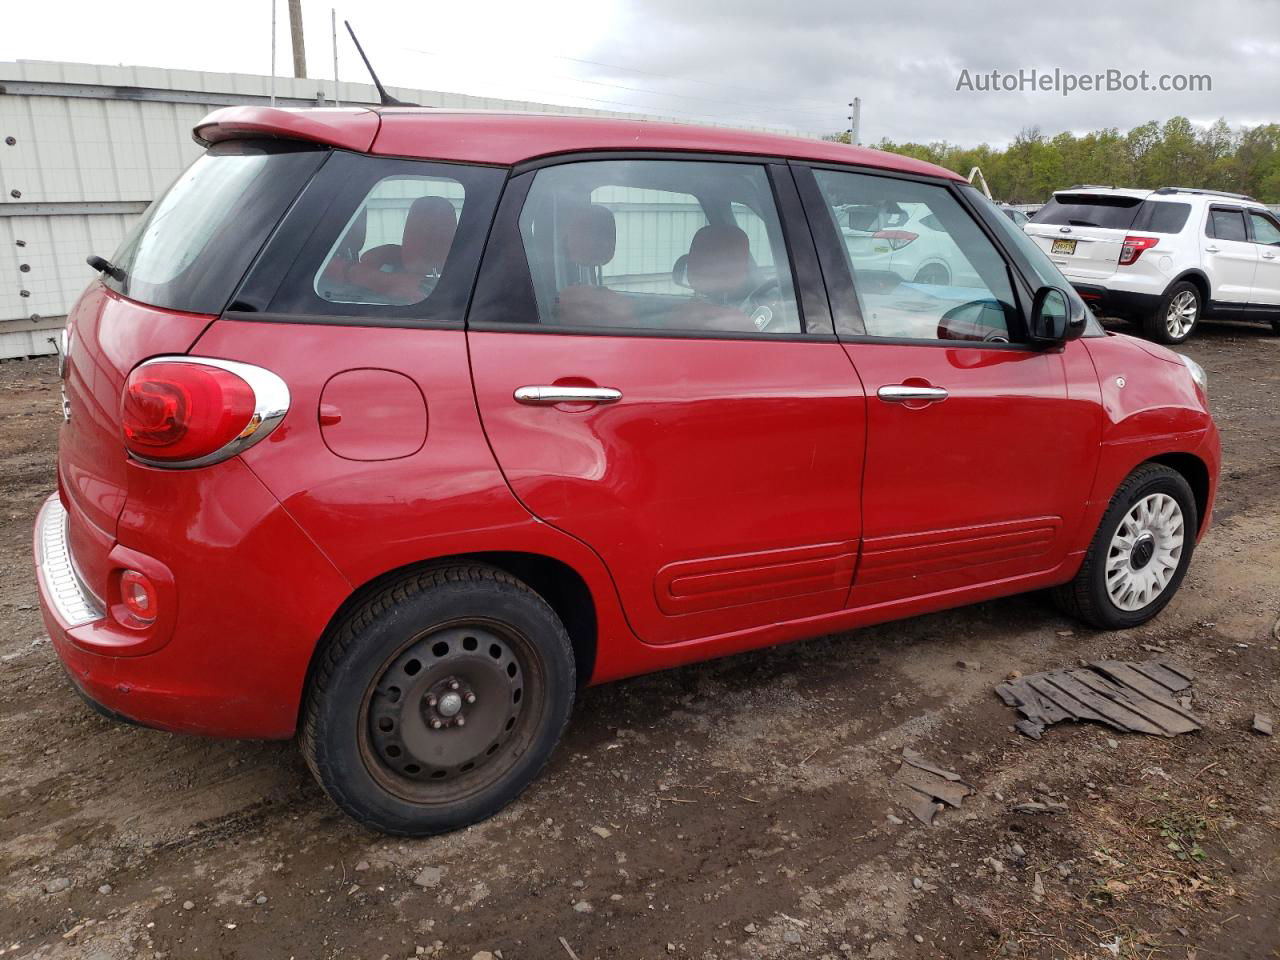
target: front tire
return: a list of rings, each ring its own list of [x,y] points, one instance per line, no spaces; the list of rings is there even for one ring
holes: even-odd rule
[[[393,581],[354,607],[325,636],[309,683],[300,742],[302,753],[318,782],[335,803],[358,822],[387,834],[425,836],[457,829],[489,817],[517,797],[543,768],[569,719],[577,681],[571,644],[561,621],[540,596],[506,572],[481,564],[456,564],[425,569]]]
[[[1189,338],[1199,322],[1203,307],[1203,300],[1199,287],[1187,281],[1179,281],[1168,289],[1156,310],[1143,320],[1143,332],[1148,339],[1165,344],[1179,344]]]
[[[1055,599],[1064,611],[1099,629],[1122,629],[1138,626],[1152,619],[1167,605],[1180,586],[1194,550],[1198,519],[1194,496],[1184,476],[1160,464],[1144,464],[1127,477],[1113,497],[1074,580],[1054,590]]]

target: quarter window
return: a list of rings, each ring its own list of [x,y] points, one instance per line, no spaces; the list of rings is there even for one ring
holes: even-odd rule
[[[465,190],[459,181],[447,178],[401,176],[383,178],[369,191],[339,234],[312,282],[317,296],[331,303],[391,305],[409,305],[425,301],[439,282],[454,241],[459,214],[465,202]]]
[[[898,339],[1010,342],[1010,321],[1017,311],[1009,270],[1000,253],[946,188],[887,177],[819,170],[814,173],[843,246],[853,278],[866,336]]]
[[[374,157],[336,150],[292,207],[236,297],[235,309],[273,314],[411,322],[461,323],[475,282],[477,267],[505,174],[498,168]]]
[[[623,160],[573,163],[538,171],[520,215],[519,229],[536,299],[537,321],[547,325],[719,334],[797,334],[803,329],[780,225],[766,171],[758,165],[658,160]]]

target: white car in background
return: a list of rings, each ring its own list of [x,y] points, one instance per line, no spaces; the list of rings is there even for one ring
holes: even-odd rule
[[[1056,192],[1024,228],[1097,313],[1136,321],[1149,339],[1172,345],[1187,340],[1202,317],[1270,322],[1280,334],[1280,222],[1263,204],[1243,195],[1171,186],[1153,190],[1084,185]]]
[[[883,270],[897,275],[902,281],[939,287],[983,287],[982,281],[928,206],[923,203],[891,203],[847,205],[838,209],[843,237],[855,270]]]

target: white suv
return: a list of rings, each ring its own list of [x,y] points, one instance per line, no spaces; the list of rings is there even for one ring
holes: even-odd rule
[[[1079,293],[1098,313],[1126,318],[1140,324],[1146,337],[1164,343],[1180,343],[1190,335],[1201,317],[1267,321],[1280,334],[1280,221],[1263,205],[1243,195],[1169,186],[1154,191],[1085,185],[1057,192],[1023,229],[1046,251]]]

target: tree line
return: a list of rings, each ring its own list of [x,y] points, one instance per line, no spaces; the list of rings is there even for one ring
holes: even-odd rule
[[[880,141],[876,148],[929,161],[967,176],[974,166],[980,167],[996,200],[1012,203],[1043,203],[1056,190],[1082,183],[1141,188],[1177,186],[1215,189],[1247,194],[1265,203],[1280,204],[1280,123],[1233,129],[1222,119],[1203,129],[1178,115],[1162,123],[1152,121],[1124,132],[1112,127],[1077,136],[1068,131],[1049,137],[1036,128],[1025,129],[1004,149],[984,145],[968,148],[942,141],[924,143]],[[829,138],[848,142],[848,132]]]

